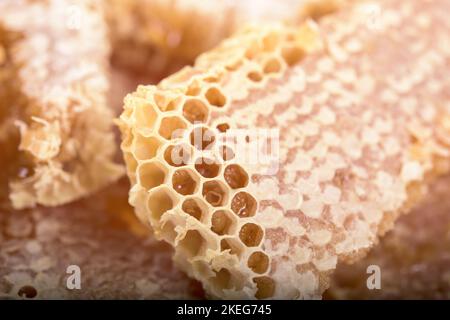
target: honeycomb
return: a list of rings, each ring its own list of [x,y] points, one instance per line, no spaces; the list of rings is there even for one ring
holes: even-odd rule
[[[0,146],[4,153],[1,158],[0,190],[2,206],[11,206],[17,209],[32,207],[38,204],[53,206],[68,202],[91,192],[117,179],[123,172],[122,167],[113,161],[116,151],[112,126],[113,114],[106,104],[107,82],[107,66],[110,52],[103,15],[95,1],[86,0],[80,1],[47,1],[8,0],[0,2],[0,89]],[[76,8],[77,15],[70,11],[72,7]]]
[[[268,0],[262,2],[258,0],[231,1],[227,0],[206,1],[190,0],[110,0],[104,2],[110,27],[111,41],[114,47],[113,59],[117,65],[141,71],[144,67],[148,72],[166,74],[194,61],[199,54],[211,48],[243,24],[259,21],[267,21],[282,20],[295,21],[298,17],[298,12],[303,5],[312,0],[284,0],[280,1]],[[322,3],[336,0],[314,0]],[[320,12],[320,6],[316,5],[316,12]]]
[[[401,217],[393,230],[389,232],[371,252],[362,260],[352,265],[338,265],[330,286],[325,297],[331,299],[450,299],[450,258],[448,253],[450,249],[450,202],[448,195],[448,186],[450,182],[450,176],[446,175],[432,185],[429,194],[419,206],[406,216]],[[368,276],[366,269],[371,265],[376,265],[380,267],[381,275],[381,290],[368,290],[366,283]]]
[[[169,245],[154,239],[145,227],[140,224],[127,202],[127,190],[130,186],[124,178],[104,190],[85,199],[55,208],[46,208],[42,207],[24,210],[19,213],[11,210],[0,209],[0,299],[198,299],[203,297],[201,286],[178,270],[172,262],[172,250]],[[68,276],[66,270],[71,265],[79,266],[81,271],[81,290],[68,290],[66,283]]]
[[[157,238],[168,242],[175,248],[174,261],[190,276],[201,281],[210,297],[247,299],[286,298],[307,299],[320,298],[338,261],[354,261],[370,249],[381,235],[391,228],[397,217],[417,202],[426,191],[429,181],[449,171],[449,106],[450,24],[444,13],[450,9],[449,1],[384,1],[359,3],[346,10],[322,18],[318,25],[310,21],[299,27],[272,25],[245,28],[216,48],[200,56],[193,67],[186,67],[155,86],[141,86],[124,100],[124,109],[119,122],[123,138],[121,145],[131,183],[129,199],[141,221],[152,227]],[[256,150],[252,141],[260,129],[278,129],[278,139],[265,138]],[[269,148],[278,156],[255,162],[245,156],[260,153],[267,155]],[[227,132],[240,132],[234,141],[229,141]],[[380,14],[373,16],[374,6]]]

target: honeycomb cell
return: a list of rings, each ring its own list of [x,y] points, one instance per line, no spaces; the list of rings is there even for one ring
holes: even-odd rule
[[[25,298],[32,299],[36,297],[38,293],[35,287],[28,285],[24,285],[26,286],[21,287],[18,292],[17,295],[23,298]]]
[[[264,73],[268,73],[266,74],[273,73],[277,73],[281,71],[281,65],[280,61],[276,58],[271,58],[265,63],[264,68]]]
[[[171,192],[168,188],[164,187],[159,189],[152,191],[148,198],[147,205],[152,217],[155,219],[159,220],[163,214],[174,207],[174,198],[171,194]]]
[[[195,167],[198,172],[204,177],[207,178],[212,178],[216,177],[219,173],[220,169],[220,165],[218,164],[217,160],[209,158],[201,157],[202,158],[198,158],[195,162]]]
[[[255,283],[257,287],[257,291],[255,295],[256,299],[265,299],[270,298],[274,295],[275,289],[275,283],[273,279],[269,277],[265,276],[260,276],[262,277],[257,277],[253,278],[253,282]]]
[[[216,127],[219,132],[224,133],[229,129],[230,129],[230,125],[227,123],[221,123],[216,126]]]
[[[289,46],[291,47],[286,47],[282,49],[282,56],[287,65],[292,66],[296,64],[304,57],[305,53],[301,48],[293,46]]]
[[[258,82],[262,81],[263,77],[263,75],[258,71],[252,71],[248,73],[247,76],[248,79],[254,82]]]
[[[189,162],[191,158],[192,151],[190,146],[186,144],[179,144],[177,145],[172,145],[168,146],[164,152],[164,158],[167,163],[171,166],[178,167],[183,166],[189,164]]]
[[[166,112],[176,110],[181,101],[181,97],[176,98],[165,96],[167,95],[155,93],[153,97],[158,107],[162,112]]]
[[[246,187],[248,183],[249,178],[247,172],[240,166],[236,164],[233,164],[226,167],[224,172],[224,176],[225,180],[232,189],[236,189]]]
[[[231,208],[233,212],[237,215],[242,218],[249,217],[251,217],[255,215],[257,208],[257,202],[255,198],[248,193],[246,192],[238,192],[233,198],[231,202]]]
[[[199,150],[210,150],[212,147],[215,141],[215,136],[213,132],[207,128],[205,127],[197,127],[192,130],[192,131],[190,135],[190,140],[191,144],[197,148]]]
[[[197,256],[201,253],[206,244],[206,240],[203,237],[198,230],[188,230],[184,238],[179,242],[179,246],[181,251],[186,254],[187,257],[190,258]]]
[[[207,99],[210,104],[210,105],[221,108],[221,107],[225,106],[226,102],[226,98],[223,94],[219,89],[215,87],[210,87],[205,94],[206,99]]]
[[[215,271],[215,276],[211,279],[211,283],[216,287],[220,289],[230,289],[231,287],[231,274],[229,270],[225,268],[223,268],[218,271],[219,272]]]
[[[155,137],[145,137],[139,134],[135,136],[134,147],[134,153],[135,157],[139,160],[148,160],[153,158],[156,154],[161,144],[161,142]]]
[[[138,105],[137,105],[134,111],[135,113],[134,117],[136,120],[136,126],[138,130],[139,131],[152,129],[158,117],[158,115],[154,108],[151,104],[147,103],[142,103]]]
[[[188,121],[192,123],[196,123],[200,122],[203,123],[207,121],[209,113],[209,110],[207,106],[201,101],[197,99],[189,99],[184,103],[183,110],[183,115]]]
[[[198,220],[201,222],[205,213],[208,209],[206,204],[202,201],[199,199],[194,198],[190,198],[185,200],[182,205],[182,210],[186,213],[192,216]]]
[[[188,169],[180,169],[175,171],[172,177],[172,185],[175,191],[182,195],[191,195],[195,193],[197,187],[198,179],[195,173]]]
[[[226,146],[221,146],[220,148],[219,146],[219,151],[220,155],[224,161],[228,161],[233,159],[235,156],[235,155],[232,149]]]
[[[273,33],[267,35],[262,39],[263,45],[263,50],[271,52],[272,51],[274,51],[280,41],[280,37],[279,34]]]
[[[203,184],[203,188],[202,192],[203,196],[208,203],[215,207],[223,206],[227,201],[228,196],[227,192],[228,193],[227,189],[225,185],[219,181],[208,181]]]
[[[166,170],[163,164],[158,162],[154,161],[152,162],[147,162],[139,165],[138,170],[138,178],[141,186],[148,190],[149,190],[162,184],[165,182],[166,174]]]
[[[257,246],[261,243],[264,233],[262,229],[257,225],[253,223],[247,223],[241,227],[241,229],[239,233],[239,236],[242,242],[248,247],[253,247]]]
[[[258,252],[253,252],[250,256],[247,263],[248,267],[254,272],[259,274],[263,274],[264,273],[268,270],[269,264],[269,257],[264,253],[260,251],[256,251]]]
[[[128,152],[124,152],[124,160],[127,167],[128,172],[135,172],[138,166],[138,163],[132,153]]]
[[[168,241],[169,243],[173,244],[176,238],[177,234],[177,233],[175,230],[175,224],[171,221],[165,221],[162,226],[161,229],[161,233],[160,233],[164,240]]]
[[[211,225],[212,223],[211,230],[214,232],[219,235],[232,234],[234,230],[233,231],[234,227],[235,224],[232,217],[231,213],[225,210],[221,210],[214,212],[211,219]]]
[[[186,126],[185,122],[180,118],[176,116],[170,116],[172,117],[167,117],[163,119],[162,118],[161,124],[159,130],[159,134],[164,138],[168,140],[170,140],[181,136]]]

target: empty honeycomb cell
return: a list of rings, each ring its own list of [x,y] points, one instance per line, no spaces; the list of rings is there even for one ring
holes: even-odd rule
[[[264,233],[262,229],[257,225],[253,223],[248,223],[244,225],[243,225],[239,233],[239,237],[244,244],[248,247],[253,247],[257,246],[261,243]]]
[[[151,215],[153,218],[159,220],[163,214],[174,207],[174,198],[170,190],[166,187],[161,188],[151,192],[148,198],[147,205]]]
[[[128,171],[131,172],[135,172],[138,165],[138,163],[132,153],[128,152],[124,152],[124,158],[127,168]]]
[[[242,218],[246,217],[250,217],[254,216],[257,210],[257,202],[255,198],[253,196],[246,192],[238,192],[233,198],[231,202],[231,208],[233,212],[237,215]]]
[[[305,53],[301,48],[293,46],[288,46],[290,47],[284,47],[282,50],[282,56],[285,61],[287,65],[292,66],[299,62],[299,61],[304,57]]]
[[[271,52],[272,51],[273,51],[277,48],[278,44],[280,41],[280,35],[277,33],[271,33],[267,35],[262,39],[263,45],[263,50]]]
[[[256,251],[258,252],[253,252],[250,256],[247,263],[248,267],[254,272],[259,274],[263,274],[264,273],[268,270],[269,264],[269,257],[264,253],[260,251]]]
[[[258,71],[252,71],[248,73],[247,76],[248,79],[254,82],[259,82],[263,79],[263,75]]]
[[[200,255],[206,244],[206,240],[203,237],[198,230],[188,230],[183,239],[179,242],[179,246],[182,252],[184,252],[187,257],[190,258]]]
[[[273,57],[266,61],[265,65],[264,66],[264,73],[268,74],[271,73],[277,73],[281,71],[281,67],[282,67],[280,62],[277,58]]]
[[[209,110],[207,106],[200,100],[196,99],[189,99],[184,103],[183,110],[183,115],[189,122],[194,123],[199,123],[199,122],[203,123],[207,121],[208,117]]]
[[[191,144],[197,148],[199,150],[209,150],[211,149],[213,145],[215,140],[215,136],[213,132],[207,128],[205,127],[197,127],[192,130],[192,131],[190,135],[190,140]]]
[[[137,159],[140,160],[148,160],[153,158],[156,154],[161,144],[161,142],[155,137],[143,137],[142,135],[138,134],[135,138],[134,150],[134,154]]]
[[[265,276],[260,276],[262,277],[257,277],[253,278],[253,282],[255,283],[257,287],[257,291],[255,295],[256,299],[265,299],[270,298],[274,295],[275,291],[275,283],[273,279],[269,277]]]
[[[225,210],[220,210],[215,212],[214,212],[211,219],[211,230],[217,234],[219,235],[232,234],[233,232],[234,222],[231,213]]]
[[[218,271],[219,272],[215,271],[215,275],[211,280],[212,284],[216,287],[222,290],[225,289],[230,289],[232,285],[231,286],[232,283],[231,278],[232,280],[231,274],[229,270],[225,268],[223,268]]]
[[[230,129],[230,125],[227,123],[221,123],[216,126],[216,127],[219,132],[224,133],[229,129]]]
[[[172,185],[175,191],[183,195],[191,195],[195,193],[197,187],[198,179],[195,173],[188,169],[179,169],[173,173],[172,180]]]
[[[225,180],[232,189],[236,189],[246,187],[248,183],[249,179],[247,172],[240,166],[236,164],[233,164],[226,167],[224,172],[224,176]]]
[[[190,198],[185,200],[182,205],[182,210],[186,213],[192,216],[197,219],[197,220],[202,221],[205,212],[207,212],[208,208],[206,204],[202,201],[199,199],[194,198]]]
[[[134,117],[136,120],[136,126],[138,130],[145,130],[152,129],[158,117],[158,115],[154,108],[151,104],[147,103],[142,103],[135,107],[135,113]]]
[[[210,87],[205,94],[205,96],[209,103],[213,106],[217,107],[221,107],[225,106],[226,102],[226,98],[223,94],[219,89],[215,87]]]
[[[209,158],[201,157],[195,161],[195,167],[196,169],[203,177],[208,178],[213,178],[217,176],[220,170],[220,166],[217,161],[217,160]]]
[[[164,240],[170,243],[171,244],[173,244],[176,238],[177,234],[177,233],[175,229],[175,224],[171,221],[165,221],[162,226],[160,234]]]
[[[230,147],[225,146],[221,146],[219,149],[219,152],[223,160],[226,161],[232,160],[235,156],[234,152],[233,151]]]
[[[172,166],[177,167],[183,166],[188,164],[190,160],[192,152],[191,148],[189,145],[185,144],[180,144],[176,145],[169,145],[164,152],[164,158],[167,163]]]
[[[243,253],[244,249],[244,248],[241,243],[237,240],[233,238],[225,238],[227,239],[222,239],[220,243],[221,251],[224,251],[229,250],[230,254],[233,254],[239,256]]]
[[[166,170],[163,164],[153,161],[155,162],[147,162],[139,165],[137,170],[139,182],[141,186],[148,190],[149,190],[162,184],[165,182],[166,174]]]
[[[155,93],[153,97],[159,109],[163,112],[171,111],[176,110],[182,99],[179,97],[174,99],[173,97],[167,97],[166,95],[162,94]]]
[[[186,127],[186,123],[180,118],[176,116],[170,116],[172,117],[167,117],[162,119],[159,130],[159,134],[164,138],[168,140],[179,137],[183,134],[183,132]]]
[[[203,196],[208,203],[215,207],[224,206],[227,201],[228,195],[228,191],[226,187],[222,182],[218,181],[208,181],[203,184],[203,188],[202,192]]]

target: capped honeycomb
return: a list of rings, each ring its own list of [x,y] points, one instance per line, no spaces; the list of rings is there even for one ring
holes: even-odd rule
[[[450,299],[450,232],[450,200],[448,196],[448,188],[450,181],[450,176],[446,175],[433,184],[428,195],[421,204],[406,216],[401,217],[395,226],[365,258],[352,265],[338,265],[330,286],[325,296],[330,299]],[[367,268],[372,265],[380,266],[381,276],[381,290],[368,290],[366,282],[368,277]]]
[[[0,146],[3,153],[0,159],[2,170],[0,174],[0,201],[5,206],[11,205],[17,209],[32,207],[38,204],[53,206],[68,202],[91,192],[115,180],[122,175],[123,168],[112,160],[116,152],[112,127],[113,114],[106,104],[107,82],[107,65],[110,53],[104,18],[96,1],[53,0],[49,1],[6,0],[0,2],[0,117]]]
[[[101,192],[76,202],[55,208],[39,207],[18,212],[0,209],[0,299],[198,299],[203,297],[201,285],[190,279],[175,267],[172,261],[173,250],[169,245],[154,239],[147,228],[143,227],[136,218],[131,207],[127,203],[127,191],[129,184],[122,179]],[[71,273],[67,273],[68,266],[79,266],[81,273],[81,289],[67,289],[67,281]]]
[[[105,4],[110,30],[111,40],[114,48],[113,57],[115,64],[140,71],[144,68],[153,73],[165,73],[191,63],[201,53],[213,47],[240,26],[257,21],[268,21],[281,20],[294,21],[298,18],[300,9],[311,0],[249,0],[240,1],[218,0],[213,1],[181,0],[170,1],[166,0],[107,0]],[[308,12],[302,11],[302,17],[313,11],[318,14],[325,6],[325,2],[336,2],[336,0],[314,0],[317,4],[308,6]]]
[[[125,106],[119,122],[123,137],[121,145],[131,183],[129,199],[140,219],[153,228],[155,236],[170,243],[175,248],[174,261],[192,277],[201,281],[209,296],[222,298],[257,299],[277,298],[300,299],[320,298],[338,261],[351,262],[364,255],[393,224],[397,217],[417,202],[426,191],[429,181],[449,171],[450,89],[450,23],[446,16],[450,6],[448,1],[383,0],[356,4],[337,13],[321,18],[318,24],[309,21],[298,27],[269,25],[245,28],[214,49],[200,56],[193,67],[186,67],[155,86],[142,86],[125,98]]]

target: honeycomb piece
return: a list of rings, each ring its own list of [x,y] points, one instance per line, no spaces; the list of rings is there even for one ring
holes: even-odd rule
[[[448,196],[448,188],[450,181],[450,176],[446,175],[433,184],[428,195],[421,204],[407,215],[400,218],[395,226],[365,258],[352,265],[343,264],[338,265],[325,298],[330,299],[450,299],[450,258],[448,254],[450,250],[450,200]],[[372,275],[367,273],[368,266],[379,266],[381,274],[380,290],[369,290],[367,286],[367,279]]]
[[[113,161],[116,151],[112,126],[112,112],[106,104],[107,82],[106,75],[109,52],[103,15],[94,1],[45,1],[8,0],[0,2],[0,46],[3,59],[0,63],[0,146],[4,153],[0,159],[2,170],[0,177],[0,202],[20,209],[37,205],[55,206],[77,199],[115,180],[122,175],[124,169]]]
[[[111,41],[114,47],[113,54],[113,61],[118,65],[142,71],[142,66],[146,66],[153,73],[165,73],[193,62],[199,54],[211,48],[243,24],[261,21],[288,20],[295,21],[303,4],[312,0],[271,0],[262,2],[258,0],[232,1],[224,0],[207,1],[188,0],[108,0],[105,4],[110,30]],[[319,0],[323,3],[336,0]],[[315,6],[319,12],[319,6]],[[321,4],[324,8],[328,6]]]
[[[127,190],[130,186],[124,178],[103,191],[87,198],[67,205],[54,208],[36,208],[24,210],[19,213],[11,210],[0,210],[0,299],[196,299],[203,298],[201,285],[190,279],[175,267],[172,261],[173,249],[164,242],[156,241],[147,228],[140,224],[127,202]],[[67,281],[71,273],[67,273],[68,266],[79,266],[81,273],[81,289],[68,290]]]
[[[395,220],[421,198],[431,180],[449,171],[450,83],[448,76],[450,61],[450,25],[445,15],[450,8],[449,1],[384,0],[359,3],[335,14],[321,18],[318,24],[309,21],[298,27],[271,25],[245,28],[216,48],[200,56],[193,67],[186,67],[155,86],[141,86],[125,98],[124,111],[119,121],[124,137],[122,147],[132,183],[129,198],[140,220],[151,225],[157,236],[169,242],[175,249],[174,261],[192,277],[201,281],[209,296],[222,298],[265,299],[272,298],[307,299],[320,298],[338,261],[355,261],[370,249],[381,235],[391,228]],[[201,176],[186,184],[193,189],[188,195],[177,194],[171,185],[165,192],[175,194],[176,204],[155,220],[149,207],[147,189],[136,181],[136,164],[141,164],[131,142],[144,132],[151,137],[160,138],[159,120],[146,127],[140,127],[143,105],[159,118],[183,117],[183,102],[194,98],[201,104],[209,107],[208,120],[199,124],[190,123],[162,146],[180,143],[193,146],[193,158],[218,159],[220,174],[212,178]],[[188,198],[208,203],[200,221],[181,209],[180,205]],[[195,161],[174,168],[159,149],[153,160],[165,163],[170,175],[178,170],[195,173]],[[162,97],[177,108],[160,110],[156,97]],[[233,158],[223,157],[224,146],[233,151]]]

